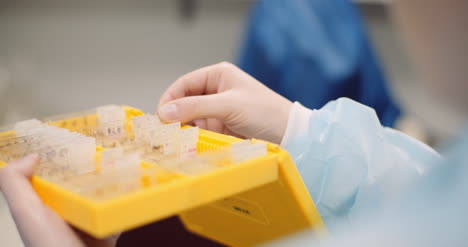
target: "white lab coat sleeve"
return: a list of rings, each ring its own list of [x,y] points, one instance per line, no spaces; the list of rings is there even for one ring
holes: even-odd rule
[[[286,130],[281,145],[289,151],[325,223],[331,232],[335,231],[341,226],[353,224],[357,214],[364,212],[368,214],[376,210],[383,210],[387,201],[404,189],[405,183],[410,178],[424,174],[429,168],[430,160],[440,159],[439,154],[424,144],[398,131],[381,126],[374,110],[347,98],[341,98],[329,103],[319,110],[310,110],[297,103],[291,109]]]

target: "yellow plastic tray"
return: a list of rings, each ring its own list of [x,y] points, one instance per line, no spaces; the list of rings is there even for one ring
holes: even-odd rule
[[[95,201],[64,189],[39,177],[32,177],[32,185],[42,200],[69,223],[90,235],[100,238],[131,229],[178,214],[186,227],[193,232],[230,246],[250,246],[274,239],[293,232],[310,229],[321,235],[326,232],[323,222],[289,154],[277,145],[268,143],[268,155],[238,164],[221,168],[211,172],[195,176],[176,176],[172,174],[163,175],[158,179],[163,182],[153,187],[142,189],[136,192],[101,201]],[[214,150],[241,140],[237,138],[200,129],[196,152],[201,153],[207,151]],[[96,121],[96,115],[93,114],[50,123],[71,130],[78,130],[85,124]],[[128,120],[143,113],[139,110],[125,106]],[[131,121],[128,121],[127,128],[131,130]]]

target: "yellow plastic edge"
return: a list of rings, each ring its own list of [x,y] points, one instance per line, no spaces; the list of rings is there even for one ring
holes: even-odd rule
[[[42,200],[66,220],[78,228],[96,237],[106,237],[114,233],[130,229],[169,216],[189,211],[223,198],[228,197],[263,186],[278,180],[281,173],[280,183],[284,183],[292,192],[297,203],[301,208],[302,213],[314,229],[320,232],[326,232],[324,225],[305,186],[302,181],[298,172],[288,153],[280,149],[278,145],[268,144],[269,153],[267,156],[213,172],[192,177],[185,177],[161,186],[152,187],[135,193],[122,196],[105,201],[93,201],[59,187],[38,177],[32,177],[32,184]],[[217,149],[225,145],[240,141],[241,139],[200,129],[200,144],[207,145],[207,149]],[[123,106],[128,119],[143,114],[143,111],[127,106]],[[222,236],[215,236],[195,230],[195,232],[217,240],[223,242]],[[132,126],[130,120],[126,127],[131,130]],[[190,222],[183,221],[190,229]],[[0,168],[6,164],[0,161]]]

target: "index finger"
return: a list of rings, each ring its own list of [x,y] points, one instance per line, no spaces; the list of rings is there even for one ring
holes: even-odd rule
[[[160,100],[159,105],[162,105],[170,101],[174,100],[188,96],[192,96],[216,93],[218,88],[218,84],[221,73],[223,69],[227,63],[223,62],[218,64],[212,65],[198,69],[187,74],[183,76],[178,79],[167,89],[163,95]]]

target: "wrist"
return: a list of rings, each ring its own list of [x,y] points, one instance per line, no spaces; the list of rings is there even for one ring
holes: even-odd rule
[[[285,128],[280,140],[281,140],[280,144],[283,148],[287,146],[289,142],[298,137],[304,135],[308,133],[310,116],[312,115],[313,111],[303,106],[299,102],[295,101],[292,105],[289,112]]]
[[[279,121],[275,121],[275,122],[271,127],[273,128],[270,128],[271,132],[270,131],[271,135],[270,141],[279,145],[284,135],[287,128],[288,120],[290,112],[294,104],[290,101],[285,99],[285,101],[281,108],[277,109],[274,114],[273,112],[274,118],[279,119]]]

